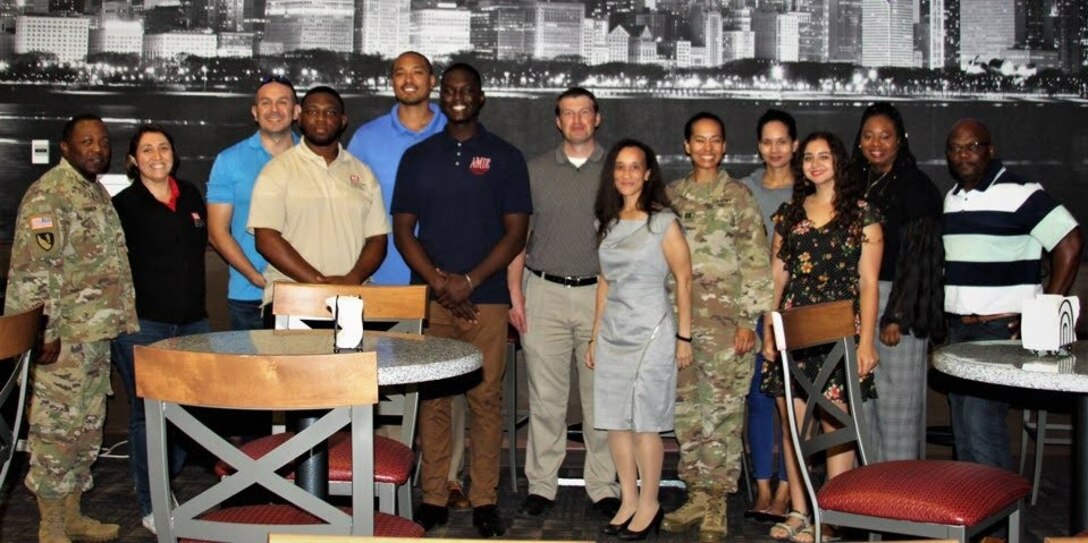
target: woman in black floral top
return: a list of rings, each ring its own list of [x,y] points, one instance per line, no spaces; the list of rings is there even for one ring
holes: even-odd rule
[[[864,398],[876,397],[871,374],[878,361],[875,345],[878,297],[877,284],[883,244],[879,212],[863,199],[863,188],[847,173],[848,157],[845,147],[839,138],[830,133],[816,132],[803,139],[794,164],[796,179],[792,200],[782,205],[774,216],[775,233],[772,245],[772,268],[775,292],[775,306],[781,309],[847,299],[854,301],[858,328],[857,351]],[[773,341],[764,341],[763,392],[777,396],[783,423],[783,440],[790,480],[799,481],[800,476],[790,438],[781,370]],[[802,543],[812,542],[813,535],[808,519],[805,493],[802,485],[791,485],[791,499],[794,509],[786,520],[772,527],[770,537]],[[838,475],[853,467],[854,453],[850,448],[828,455],[828,479]],[[815,376],[828,349],[819,347],[793,353],[808,374]],[[840,367],[824,389],[825,397],[837,402],[845,401],[843,372]],[[767,318],[764,338],[773,338]],[[802,410],[805,402],[797,399]]]

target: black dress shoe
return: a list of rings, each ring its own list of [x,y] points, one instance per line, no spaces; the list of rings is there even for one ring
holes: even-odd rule
[[[652,530],[655,534],[660,532],[660,527],[664,517],[664,510],[659,506],[658,511],[648,525],[642,530],[636,532],[629,529],[629,520],[628,527],[619,532],[619,539],[626,541],[636,541],[645,540]]]
[[[536,494],[529,494],[516,511],[519,516],[537,517],[550,510],[554,506],[555,501]]]
[[[505,528],[496,505],[485,505],[473,508],[473,524],[477,529],[481,537],[486,538],[497,536],[502,536],[505,532]]]
[[[606,535],[617,535],[624,531],[634,517],[634,512],[632,515],[619,524],[607,524],[600,529],[600,533]]]
[[[605,497],[593,503],[593,509],[599,513],[602,516],[610,519],[616,515],[621,505],[621,499],[614,497]]]
[[[445,525],[448,521],[448,508],[446,507],[423,503],[417,510],[415,514],[415,521],[419,523],[427,532],[437,525]]]

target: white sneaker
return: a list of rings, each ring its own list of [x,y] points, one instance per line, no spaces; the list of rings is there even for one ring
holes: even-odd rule
[[[157,535],[157,531],[155,525],[153,513],[142,517],[142,526],[153,534]]]

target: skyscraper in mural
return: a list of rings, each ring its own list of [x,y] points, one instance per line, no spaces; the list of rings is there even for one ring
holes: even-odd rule
[[[1005,50],[1013,48],[1017,42],[1017,18],[1023,16],[1023,12],[1018,9],[1019,0],[959,0],[960,4],[960,64],[963,66],[973,61],[988,62],[991,58],[1001,58]]]
[[[276,49],[282,52],[310,49],[322,49],[344,53],[352,52],[353,36],[354,0],[268,0],[266,4],[266,23],[261,52],[265,54],[275,54]]]
[[[391,59],[410,47],[411,0],[355,0],[357,13],[356,36],[354,51],[359,53],[377,55]]]
[[[912,67],[916,65],[914,55],[914,30],[913,15],[914,11],[913,0],[862,0],[861,45],[861,65],[877,67],[883,66]]]

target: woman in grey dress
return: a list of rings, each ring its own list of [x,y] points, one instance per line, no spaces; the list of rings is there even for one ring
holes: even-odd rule
[[[652,149],[637,140],[623,140],[610,149],[603,168],[595,208],[597,218],[601,276],[598,282],[595,320],[586,364],[596,370],[594,393],[597,428],[608,430],[608,441],[621,485],[621,507],[602,533],[617,534],[624,540],[640,540],[659,527],[664,514],[657,499],[664,455],[660,432],[673,429],[677,368],[691,365],[691,271],[690,253],[683,234],[665,194],[662,175]],[[665,285],[669,273],[676,277],[676,317]]]

